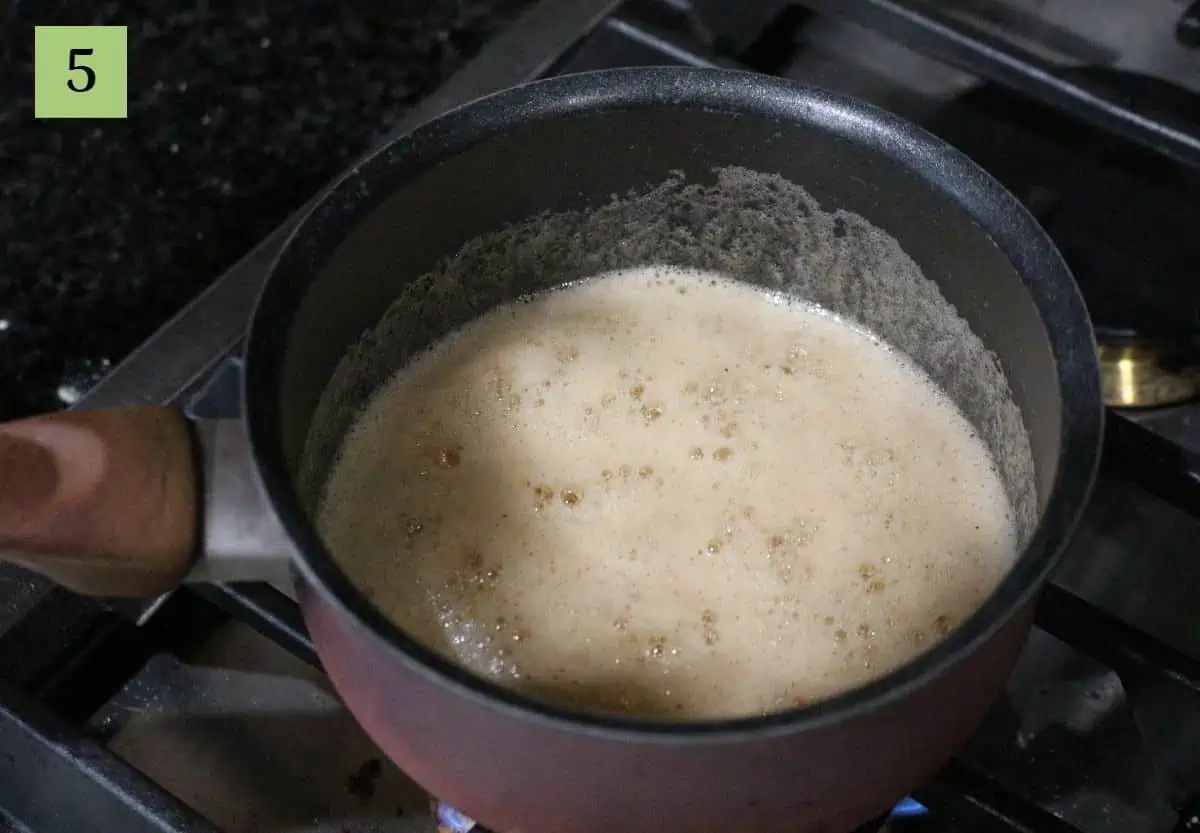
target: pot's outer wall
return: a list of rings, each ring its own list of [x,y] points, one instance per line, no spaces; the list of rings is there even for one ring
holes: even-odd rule
[[[500,94],[436,120],[351,171],[298,229],[277,262],[261,298],[248,340],[244,392],[247,425],[264,487],[295,542],[305,617],[329,675],[349,706],[383,750],[433,793],[507,833],[659,833],[665,824],[692,831],[764,830],[841,832],[865,821],[929,775],[967,739],[1002,687],[1030,625],[1032,600],[1085,506],[1098,461],[1103,412],[1094,342],[1083,303],[1057,250],[1021,205],[977,167],[926,133],[874,108],[775,79],[708,70],[642,69],[560,78]],[[998,356],[1030,433],[1042,520],[1012,572],[978,612],[934,649],[875,683],[801,711],[723,724],[646,724],[554,712],[479,680],[410,640],[381,616],[341,573],[314,532],[294,483],[294,472],[317,401],[343,351],[376,322],[401,287],[473,237],[545,210],[575,208],[661,181],[674,168],[701,180],[718,164],[778,173],[806,188],[828,208],[849,208],[894,236]]]
[[[772,830],[790,833],[845,833],[881,815],[899,798],[925,782],[972,735],[1003,685],[1027,636],[1034,604],[1028,603],[988,643],[926,685],[850,722],[730,743],[632,742],[514,718],[472,699],[448,696],[444,687],[390,659],[390,648],[374,637],[365,638],[359,624],[319,593],[304,589],[305,619],[329,676],[351,711],[388,756],[427,790],[491,829],[512,833],[657,833],[667,830],[712,833]]]

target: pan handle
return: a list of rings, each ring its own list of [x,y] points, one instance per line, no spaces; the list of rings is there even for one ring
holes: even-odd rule
[[[76,411],[31,418],[0,425],[0,559],[23,565],[78,593],[105,596],[153,596],[169,591],[184,581],[267,581],[290,584],[293,547],[261,489],[242,422],[227,420],[190,421],[177,409],[159,406],[138,406],[108,410]]]

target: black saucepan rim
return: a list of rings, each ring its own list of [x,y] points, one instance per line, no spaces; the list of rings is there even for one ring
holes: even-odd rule
[[[1093,330],[1081,296],[1057,248],[1021,203],[969,159],[922,129],[872,105],[781,79],[724,70],[677,68],[603,70],[535,82],[492,95],[439,117],[378,151],[337,180],[292,235],[274,265],[255,312],[247,341],[243,394],[248,434],[265,491],[297,548],[296,566],[306,584],[362,624],[362,638],[384,642],[391,656],[448,689],[446,695],[468,697],[519,718],[563,730],[644,743],[736,742],[827,727],[884,705],[939,676],[989,638],[1037,592],[1069,538],[1088,499],[1098,464],[1104,419]],[[677,106],[810,124],[899,162],[969,214],[992,239],[1020,274],[1046,327],[1057,366],[1062,402],[1062,442],[1053,489],[1038,527],[1012,571],[982,607],[945,640],[907,664],[862,687],[803,708],[757,717],[713,721],[681,722],[581,714],[540,703],[480,679],[414,641],[383,616],[336,566],[304,511],[289,477],[279,432],[281,409],[279,378],[291,319],[310,279],[356,224],[413,176],[435,162],[519,125],[599,111]],[[364,199],[358,183],[366,179],[371,197]]]

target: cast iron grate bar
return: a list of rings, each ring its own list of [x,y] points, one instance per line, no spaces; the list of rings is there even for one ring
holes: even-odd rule
[[[798,6],[787,6],[768,25],[763,28],[757,38],[744,49],[735,54],[739,62],[759,72],[775,75],[783,74],[788,68],[796,53],[797,45],[797,34],[815,15],[811,10]]]
[[[0,662],[4,680],[23,689],[67,721],[82,724],[123,688],[151,657],[162,652],[183,655],[211,633],[213,628],[227,617],[188,590],[173,594],[150,621],[141,628],[119,614],[102,608],[92,600],[81,598],[57,588],[12,629],[0,637]]]
[[[1145,427],[1114,411],[1109,411],[1106,418],[1103,465],[1105,470],[1133,483],[1191,516],[1200,517],[1200,457],[1185,448],[1157,435]]]
[[[1175,685],[1200,696],[1200,664],[1176,649],[1100,609],[1074,594],[1052,583],[1045,588],[1036,615],[1036,624],[1050,634],[1120,674],[1160,674]]]
[[[1181,124],[1172,124],[1132,110],[1100,88],[1080,85],[1060,76],[1058,66],[1013,43],[1009,43],[944,10],[947,5],[923,0],[803,0],[802,5],[822,14],[843,19],[871,28],[938,60],[1025,95],[1111,133],[1195,168],[1200,168],[1200,135]]]
[[[36,831],[69,831],[73,833],[220,833],[216,827],[45,707],[7,684],[0,681],[0,808],[23,827]]]
[[[779,16],[788,12],[791,7],[791,0],[757,0],[753,2],[730,2],[726,0],[682,0],[678,4],[687,10],[697,31],[711,48],[723,54],[739,57],[754,44]]]
[[[917,793],[917,798],[938,813],[944,807],[961,814],[963,809],[969,809],[973,817],[954,818],[960,830],[980,830],[979,825],[994,822],[987,829],[995,827],[1011,833],[1080,833],[1076,827],[1010,790],[994,779],[959,761],[953,761],[938,773],[927,788]]]
[[[137,626],[118,614],[105,612],[62,660],[35,680],[26,688],[44,705],[55,710],[64,719],[82,724],[122,689],[141,669],[150,658],[158,654],[169,653],[183,657],[204,641],[226,617],[189,590],[174,594],[144,626]]]
[[[1200,798],[1200,695],[1200,663],[1065,590],[1052,585],[1045,589],[1035,623],[1050,634],[1099,661],[1116,673],[1120,680],[1141,738],[1164,782],[1168,799],[1180,814],[1181,822],[1190,819]]]
[[[285,595],[269,585],[248,583],[198,586],[194,589],[219,608],[239,619],[259,633],[287,650],[302,660],[317,668],[321,666],[316,650],[306,629],[299,606]]]
[[[106,613],[93,599],[75,595],[59,587],[52,587],[42,599],[0,636],[0,679],[25,689],[50,672],[63,656],[70,654],[72,646],[87,638],[87,634],[95,629]]]

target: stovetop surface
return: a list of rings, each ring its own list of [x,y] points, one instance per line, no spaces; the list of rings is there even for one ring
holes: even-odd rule
[[[384,759],[345,713],[321,672],[235,618],[221,623],[184,648],[154,653],[113,696],[79,711],[91,737],[227,832],[433,830],[427,797]],[[1176,830],[1177,816],[1169,797],[1173,790],[1199,788],[1162,769],[1162,723],[1171,722],[1180,738],[1200,737],[1200,698],[1193,696],[1149,710],[1126,690],[1130,680],[1042,630],[1035,630],[1002,702],[948,773],[920,797],[931,812],[890,822],[892,830],[1055,830],[1045,826],[1015,827],[971,802],[940,800],[964,783],[977,795],[989,791],[972,780],[982,771],[1007,795],[1029,800],[1053,815],[1035,817],[1041,826],[1058,819],[1085,833],[1156,833]],[[1200,577],[1194,543],[1200,534],[1200,519],[1111,471],[1100,478],[1093,501],[1052,582],[1068,600],[1076,596],[1171,647],[1186,660],[1200,659]],[[483,55],[484,69],[430,98],[399,127],[406,127],[485,90],[487,77],[643,64],[739,65],[749,59],[724,57],[683,21],[683,2],[551,0],[541,4],[500,49]],[[281,236],[275,234],[223,278],[209,293],[83,400],[94,406],[140,401],[176,401],[201,416],[237,417],[238,343],[250,307]],[[927,58],[874,31],[840,19],[803,16],[803,26],[783,27],[754,44],[753,61],[786,76],[863,97],[921,122],[978,82],[973,76]],[[986,28],[1009,26],[1069,60],[1118,63],[1197,86],[1200,70],[1173,51],[1153,48],[1157,29],[1173,24],[1180,10],[1174,2],[1146,3],[1136,20],[1126,3],[1049,0],[1033,3],[973,0],[958,10]],[[48,587],[12,570],[0,570],[0,657],[4,632],[33,628],[24,613],[45,599]],[[1200,406],[1186,406],[1135,418],[1172,442],[1200,454]],[[42,616],[36,629],[70,629],[71,615]],[[569,34],[591,28],[579,44]]]
[[[0,5],[0,256],[0,420],[70,404],[175,312],[233,263],[401,115],[475,54],[479,46],[532,0],[356,0],[348,4],[298,3],[288,0],[175,0],[169,4],[123,3],[106,0],[22,0]],[[33,26],[118,25],[127,27],[130,61],[128,120],[34,120],[32,72]]]

